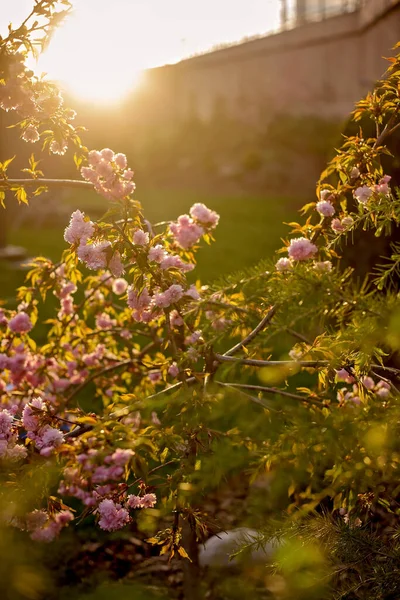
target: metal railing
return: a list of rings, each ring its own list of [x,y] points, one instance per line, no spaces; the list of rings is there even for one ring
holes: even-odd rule
[[[282,0],[282,8],[281,13],[283,29],[288,29],[310,22],[318,22],[336,16],[357,11],[365,4],[366,0],[304,0],[300,1],[286,0]]]

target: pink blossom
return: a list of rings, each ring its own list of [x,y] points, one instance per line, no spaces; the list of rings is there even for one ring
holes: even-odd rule
[[[126,449],[118,448],[109,458],[111,463],[112,462],[118,466],[125,466],[134,455],[135,453],[134,451],[130,449]]]
[[[331,202],[324,200],[320,200],[316,205],[316,209],[318,213],[324,217],[331,217],[335,214],[335,209]]]
[[[141,502],[143,508],[153,508],[156,503],[157,499],[155,494],[153,493],[149,493],[151,494],[146,494],[142,497]]]
[[[341,222],[341,225],[347,229],[348,228],[352,226],[354,222],[353,218],[350,216],[346,216],[348,217],[344,217]]]
[[[390,385],[387,381],[380,380],[376,386],[375,391],[376,394],[382,398],[385,398],[390,395]]]
[[[12,462],[16,462],[26,458],[28,453],[27,448],[19,444],[14,444],[12,443],[8,445],[6,453],[3,458]]]
[[[148,322],[152,316],[151,303],[152,299],[146,286],[139,295],[131,285],[128,289],[128,296],[127,301],[128,305],[133,311],[133,317],[136,321],[143,322]]]
[[[105,330],[110,329],[115,326],[116,326],[117,322],[116,320],[111,318],[108,314],[103,312],[103,313],[96,315],[96,327],[99,329]]]
[[[186,345],[189,345],[197,343],[197,342],[202,340],[202,331],[200,330],[193,332],[191,335],[186,337],[185,342]]]
[[[65,282],[61,287],[60,291],[57,295],[61,298],[64,298],[71,294],[75,293],[77,290],[77,288],[75,284],[71,282]]]
[[[373,194],[373,190],[367,186],[362,186],[357,188],[354,192],[354,196],[357,200],[361,204],[365,205]]]
[[[332,270],[332,265],[331,261],[322,261],[320,262],[315,262],[314,267],[315,270],[319,272],[328,272]]]
[[[179,369],[175,361],[169,366],[168,370],[168,374],[172,376],[173,377],[177,377],[179,373]]]
[[[178,284],[172,284],[166,291],[157,293],[154,295],[153,300],[155,306],[162,308],[167,308],[172,304],[178,302],[182,297],[184,292],[182,286]]]
[[[291,270],[293,267],[293,262],[288,258],[280,258],[275,265],[277,271],[280,272],[285,272]]]
[[[105,148],[100,151],[100,153],[101,157],[106,161],[112,161],[114,158],[114,153],[111,149],[107,148]]]
[[[8,320],[6,316],[5,315],[4,311],[0,308],[0,326],[9,324],[8,323]]]
[[[306,238],[302,237],[291,240],[290,245],[288,250],[289,258],[299,261],[302,260],[306,260],[313,257],[318,250],[316,246]]]
[[[127,159],[125,154],[121,153],[117,153],[114,157],[114,161],[118,168],[122,170],[126,168],[127,166]]]
[[[92,222],[85,220],[85,214],[79,210],[77,210],[72,213],[68,227],[65,229],[64,236],[65,241],[72,244],[85,244],[89,238],[93,235],[94,231],[94,226]]]
[[[197,350],[192,346],[190,347],[189,347],[186,353],[187,359],[192,362],[196,362],[199,358],[199,354]]]
[[[58,313],[58,318],[61,319],[65,316],[68,315],[72,315],[74,311],[74,307],[73,298],[70,296],[61,299],[61,309]]]
[[[134,509],[143,508],[153,508],[156,503],[157,499],[155,494],[152,493],[143,495],[142,497],[140,496],[130,495],[127,497],[127,501],[126,505],[130,508]]]
[[[137,230],[136,230],[133,236],[133,240],[134,244],[139,245],[145,245],[149,243],[149,233],[144,231],[140,229],[139,229]]]
[[[51,425],[47,425],[40,429],[34,440],[36,447],[40,450],[40,454],[47,456],[51,454],[53,450],[62,444],[64,439],[63,435],[61,431],[50,426]]]
[[[164,248],[160,245],[157,245],[149,249],[148,257],[149,261],[153,261],[159,263],[161,263],[167,255],[167,253]]]
[[[96,243],[89,245],[85,244],[81,244],[78,248],[77,254],[79,259],[91,270],[95,270],[107,267],[107,256],[106,252],[111,246],[110,242],[106,241],[102,242]]]
[[[48,514],[43,510],[35,510],[27,514],[26,519],[26,526],[28,531],[32,531],[41,527],[43,527],[48,520]]]
[[[98,511],[100,516],[99,525],[103,530],[110,531],[114,531],[123,528],[128,523],[130,518],[127,510],[121,507],[121,505],[115,503],[110,499],[103,499],[98,506]]]
[[[200,294],[195,285],[196,284],[192,284],[189,288],[185,293],[185,296],[189,296],[191,298],[196,301],[200,299]]]
[[[107,180],[112,178],[114,174],[114,171],[112,165],[108,162],[103,161],[105,160],[101,160],[96,166],[96,172],[99,177],[98,178],[97,177],[98,181],[100,176],[101,177],[105,178]]]
[[[40,414],[46,412],[46,406],[42,399],[39,397],[33,399],[30,403],[25,405],[22,415],[22,421],[25,428],[28,432],[35,432],[39,426],[39,422],[42,415]]]
[[[185,263],[180,257],[176,255],[171,255],[165,252],[165,256],[160,263],[160,267],[164,270],[171,268],[175,268],[180,270],[186,272],[190,271],[194,269],[194,265],[190,263]]]
[[[24,312],[20,312],[11,319],[8,324],[9,329],[15,333],[25,333],[30,331],[34,327],[28,315]]]
[[[127,302],[129,307],[135,310],[141,310],[145,309],[149,307],[151,302],[151,298],[148,289],[145,287],[139,295],[132,286],[129,286],[128,291],[128,295]]]
[[[9,357],[5,354],[0,354],[0,371],[4,371],[4,369],[8,369],[9,365]]]
[[[171,311],[169,316],[170,318],[170,323],[172,327],[179,327],[183,325],[184,323],[183,319],[182,318],[179,314],[177,310],[176,311],[175,309]]]
[[[109,261],[108,266],[111,272],[114,277],[119,277],[123,274],[125,270],[121,260],[121,256],[119,252],[115,251],[112,257]]]
[[[55,140],[53,140],[50,145],[50,151],[54,154],[60,155],[64,155],[66,153],[68,146],[68,144],[66,140],[61,140],[61,142],[59,142]]]
[[[338,219],[336,218],[332,220],[331,225],[332,230],[337,233],[341,233],[341,232],[345,231],[345,228],[341,221]]]
[[[343,381],[346,383],[352,383],[355,381],[354,377],[345,369],[343,368],[339,370],[336,370],[336,377],[337,381]]]
[[[387,175],[385,175],[385,176],[381,178],[378,185],[375,186],[375,190],[379,193],[386,195],[390,194],[390,190],[389,183],[391,179],[391,176]]]
[[[161,371],[157,370],[152,370],[154,371],[149,371],[148,376],[151,382],[155,384],[156,383],[160,382],[162,378],[161,373]]]
[[[89,164],[92,166],[96,166],[102,159],[102,157],[99,151],[93,150],[89,152],[88,157]]]
[[[13,415],[7,410],[0,410],[0,440],[8,440],[12,437],[12,433]]]
[[[27,516],[27,527],[31,532],[31,540],[48,543],[54,540],[60,532],[70,521],[74,519],[73,515],[70,511],[66,510],[60,512],[52,518],[44,511],[35,511]],[[35,513],[39,513],[36,516]]]
[[[98,175],[95,169],[91,167],[82,167],[81,170],[81,174],[85,180],[86,180],[94,184],[97,183],[98,179]]]
[[[132,337],[132,333],[128,329],[124,329],[120,331],[120,337],[124,339],[131,339]]]
[[[129,181],[133,178],[134,173],[131,169],[127,169],[123,172],[122,176],[124,180]]]
[[[375,387],[375,383],[373,379],[370,377],[367,376],[362,379],[362,383],[367,390],[371,390]]]
[[[37,127],[33,126],[34,125],[29,125],[24,131],[22,137],[24,141],[33,143],[37,142],[40,138],[40,136]]]
[[[128,495],[126,505],[130,508],[135,509],[142,508],[142,500],[140,496],[132,495]]]
[[[198,242],[204,233],[204,229],[198,225],[187,215],[181,215],[178,219],[176,223],[170,223],[170,230],[177,243],[184,249],[188,249]]]
[[[112,284],[112,288],[113,292],[117,295],[121,295],[125,293],[127,289],[128,285],[127,281],[123,278],[119,278],[114,280]]]
[[[328,189],[324,189],[320,191],[320,200],[324,202],[329,200],[333,195],[333,194],[332,190]]]
[[[202,224],[209,227],[214,228],[216,227],[219,221],[220,216],[216,212],[211,210],[201,203],[195,203],[190,210],[190,214],[192,218],[198,221]]]

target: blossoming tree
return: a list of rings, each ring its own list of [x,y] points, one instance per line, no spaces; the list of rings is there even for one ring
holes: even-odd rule
[[[399,551],[397,531],[398,481],[400,451],[397,432],[399,413],[399,310],[397,286],[400,267],[400,247],[390,236],[400,221],[400,202],[381,166],[387,137],[400,125],[400,58],[394,58],[386,79],[356,107],[353,118],[371,117],[376,124],[376,137],[365,140],[362,134],[346,139],[317,185],[317,200],[303,208],[308,217],[303,224],[291,223],[292,235],[277,262],[262,262],[250,273],[238,274],[207,288],[187,282],[201,241],[211,242],[220,216],[200,203],[172,223],[150,224],[135,196],[134,174],[124,154],[107,149],[87,151],[74,124],[75,111],[65,107],[58,88],[25,67],[27,55],[45,43],[53,28],[70,9],[69,0],[38,0],[24,23],[0,40],[0,109],[15,113],[16,132],[36,149],[19,180],[8,177],[9,158],[0,165],[0,200],[5,207],[6,190],[20,203],[39,202],[41,193],[59,185],[92,189],[109,201],[109,210],[96,222],[77,209],[63,233],[67,248],[58,264],[39,256],[31,264],[25,285],[17,291],[18,309],[0,308],[0,444],[3,524],[22,530],[34,541],[51,542],[66,527],[93,516],[97,527],[109,532],[131,527],[142,510],[158,507],[160,528],[148,541],[166,554],[183,558],[185,598],[196,598],[200,592],[197,546],[212,530],[210,518],[202,508],[206,498],[230,474],[242,470],[248,482],[268,473],[268,488],[256,515],[258,529],[266,528],[266,516],[285,510],[284,533],[293,527],[306,556],[312,543],[304,534],[302,517],[317,511],[311,523],[319,523],[321,511],[332,516],[328,533],[321,540],[359,535],[357,552],[362,552],[362,534],[381,534],[375,516],[381,511],[379,523],[392,522],[393,534],[386,533],[386,553],[394,562]],[[389,239],[385,258],[377,257],[375,273],[361,283],[340,262],[355,234],[368,230]],[[81,176],[71,182],[48,179],[39,168],[38,154],[72,155]],[[286,573],[287,555],[278,563],[285,577],[287,597],[322,597],[320,583],[304,588]],[[330,542],[322,548],[331,565],[344,561],[348,577],[336,584],[340,593],[355,584],[351,565]],[[357,584],[367,595],[378,579],[370,558],[367,569]],[[59,303],[53,318],[41,321],[51,294]],[[34,333],[39,324],[46,327],[45,342]],[[42,478],[45,472],[55,473],[50,482]],[[265,530],[264,539],[278,533]],[[306,567],[314,570],[319,559]]]

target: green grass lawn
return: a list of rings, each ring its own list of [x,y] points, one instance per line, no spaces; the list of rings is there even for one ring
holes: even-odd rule
[[[215,232],[216,242],[210,246],[204,245],[198,254],[198,264],[193,276],[203,282],[209,282],[219,276],[254,265],[261,259],[271,257],[276,249],[281,245],[280,238],[286,236],[288,229],[283,223],[297,218],[296,210],[302,204],[284,198],[262,197],[246,197],[212,196],[191,192],[143,189],[136,195],[143,205],[145,216],[153,222],[175,218],[188,211],[193,202],[203,202],[221,215],[220,223]],[[107,201],[93,193],[78,191],[63,199],[63,204],[68,206],[64,223],[36,226],[34,218],[27,218],[19,229],[10,232],[9,243],[24,246],[30,256],[43,255],[57,261],[66,245],[63,239],[63,230],[68,221],[68,214],[79,207],[95,219],[107,206]],[[15,265],[0,263],[0,297],[10,299],[16,287],[23,282],[24,270],[18,270]],[[33,202],[41,202],[39,198]]]

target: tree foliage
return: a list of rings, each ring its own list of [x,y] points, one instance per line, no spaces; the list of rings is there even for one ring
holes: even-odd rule
[[[363,131],[346,138],[317,184],[317,200],[303,207],[304,221],[290,224],[291,233],[278,261],[263,261],[248,272],[230,275],[208,287],[187,283],[200,242],[211,243],[219,215],[198,203],[176,222],[149,224],[136,194],[126,156],[108,149],[87,151],[73,122],[74,111],[65,107],[58,87],[36,76],[24,65],[28,54],[46,45],[52,30],[71,8],[68,1],[39,0],[24,24],[0,40],[0,108],[16,112],[15,129],[27,143],[39,145],[18,181],[6,175],[12,156],[0,166],[0,197],[4,206],[7,190],[19,203],[39,202],[41,193],[51,186],[72,185],[93,188],[109,200],[109,210],[96,222],[77,210],[65,230],[66,250],[57,265],[42,256],[32,261],[25,285],[17,291],[18,309],[0,308],[0,396],[1,516],[8,535],[47,542],[87,523],[106,531],[139,530],[160,553],[183,561],[185,597],[194,599],[202,594],[196,545],[228,524],[207,509],[211,496],[238,477],[246,501],[235,515],[237,524],[249,524],[262,532],[255,546],[275,539],[274,565],[259,572],[255,582],[277,598],[396,598],[399,593],[399,381],[400,311],[398,293],[400,249],[395,237],[400,218],[400,198],[381,165],[387,139],[400,125],[400,55],[392,59],[386,78],[354,109],[353,120],[369,117],[376,126],[376,136],[364,139]],[[361,281],[345,263],[346,254],[368,230],[384,241],[367,277]],[[82,176],[71,182],[49,180],[41,170],[40,156],[47,153],[71,155]],[[28,597],[13,575],[6,575],[10,597]]]

